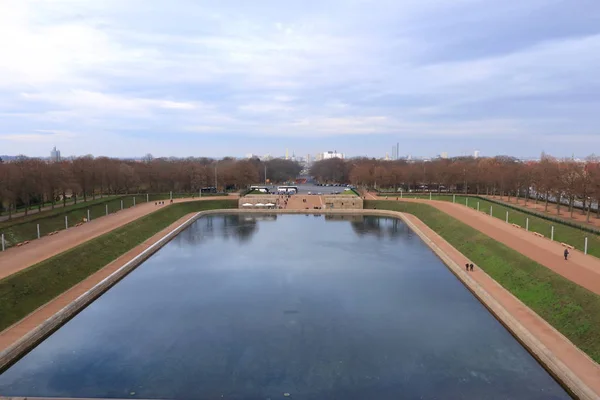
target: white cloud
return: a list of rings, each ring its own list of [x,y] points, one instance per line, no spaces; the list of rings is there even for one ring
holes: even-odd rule
[[[501,115],[493,108],[468,114],[478,104],[497,101],[506,106],[516,98],[557,95],[571,96],[600,87],[600,28],[588,28],[559,36],[554,28],[521,46],[492,52],[489,48],[505,48],[491,40],[480,50],[470,43],[473,36],[486,37],[486,32],[473,32],[472,23],[495,22],[497,17],[524,18],[531,24],[545,24],[534,16],[551,6],[540,0],[508,5],[481,0],[446,1],[442,0],[382,0],[376,5],[360,0],[332,0],[316,3],[308,11],[303,2],[218,2],[183,0],[166,3],[155,0],[52,0],[0,0],[0,112],[4,119],[0,131],[4,141],[21,142],[43,136],[38,130],[77,131],[82,145],[100,132],[113,132],[115,136],[169,131],[173,141],[196,134],[276,135],[286,137],[320,137],[342,135],[405,134],[442,137],[489,136],[502,133],[561,134],[556,129],[576,119],[572,135],[593,136],[590,130],[600,122],[594,114],[574,113],[583,106],[568,108],[559,100],[529,113],[527,107]],[[444,46],[457,43],[457,53],[435,58]],[[510,35],[512,27],[491,26]],[[581,29],[580,16],[573,25]],[[546,31],[532,28],[532,35]]]
[[[39,133],[13,134],[5,134],[7,135],[0,134],[0,140],[13,142],[32,143],[62,143],[66,141],[77,137],[77,134],[72,132],[64,131],[34,130]]]
[[[103,93],[84,90],[73,90],[69,92],[59,93],[21,93],[22,98],[32,101],[40,101],[62,106],[71,109],[85,109],[92,112],[96,112],[111,111],[117,113],[129,113],[133,112],[146,113],[158,108],[177,110],[193,110],[199,107],[198,103],[130,97],[120,95]]]

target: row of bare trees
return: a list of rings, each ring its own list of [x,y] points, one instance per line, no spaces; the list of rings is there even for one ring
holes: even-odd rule
[[[546,211],[549,201],[567,205],[572,213],[574,208],[589,209],[591,204],[597,205],[600,198],[600,165],[598,157],[590,156],[584,162],[571,159],[558,159],[545,155],[538,162],[523,162],[511,157],[478,158],[466,157],[413,162],[403,161],[384,161],[364,158],[347,160],[333,159],[319,161],[312,166],[311,173],[316,179],[324,183],[329,182],[352,183],[359,186],[396,191],[417,191],[452,192],[522,197],[526,200],[546,201]]]
[[[45,203],[54,207],[55,203],[62,201],[64,205],[68,197],[81,198],[85,201],[89,198],[93,199],[102,194],[161,193],[172,191],[176,193],[194,193],[205,187],[217,187],[218,191],[243,189],[249,185],[265,181],[265,174],[270,181],[281,182],[295,178],[303,168],[293,161],[276,159],[264,162],[257,159],[240,160],[228,158],[218,160],[206,158],[167,159],[163,158],[154,159],[149,154],[140,162],[101,157],[86,156],[59,162],[49,162],[45,160],[21,156],[10,162],[0,162],[0,212],[7,211],[11,214],[16,208],[25,207],[25,212],[32,204],[41,207]]]

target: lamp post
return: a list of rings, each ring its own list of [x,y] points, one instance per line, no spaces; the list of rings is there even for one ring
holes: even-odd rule
[[[217,190],[218,185],[217,176],[217,172],[218,160],[215,165],[215,189]]]

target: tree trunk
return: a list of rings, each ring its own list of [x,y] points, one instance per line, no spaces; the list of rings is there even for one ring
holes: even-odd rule
[[[62,194],[63,198],[63,208],[66,207],[66,194],[64,190],[63,190]]]
[[[556,201],[557,207],[557,215],[560,215],[561,199],[562,196],[559,195],[557,198],[557,203]]]
[[[9,217],[8,215],[8,220],[11,220],[12,218],[12,205],[13,204],[9,203],[8,207]]]
[[[549,194],[550,193],[546,192],[545,199],[545,210],[543,211],[548,212],[548,200]]]
[[[586,220],[587,223],[591,222],[590,221],[590,214],[591,204],[591,200],[590,203],[588,205]]]
[[[572,195],[569,201],[570,201],[570,218],[573,218],[574,206],[574,199]]]

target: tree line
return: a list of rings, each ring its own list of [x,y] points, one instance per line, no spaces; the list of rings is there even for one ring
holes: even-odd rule
[[[359,186],[394,191],[412,191],[455,192],[473,194],[483,194],[525,198],[545,201],[547,211],[548,202],[559,199],[558,204],[566,203],[572,211],[576,202],[580,202],[583,209],[589,208],[591,204],[598,204],[600,197],[600,166],[599,159],[592,155],[582,162],[571,159],[558,159],[544,154],[539,161],[523,162],[513,157],[503,156],[488,158],[461,157],[448,159],[437,159],[429,161],[385,161],[363,158],[345,160],[331,159],[315,162],[311,168],[311,175],[323,183],[331,182],[350,183]]]
[[[82,199],[95,198],[101,194],[109,195],[137,193],[163,193],[172,191],[176,193],[194,193],[205,187],[216,187],[218,191],[232,191],[246,188],[250,185],[265,182],[265,177],[272,182],[282,182],[294,179],[303,168],[297,163],[289,160],[275,159],[263,162],[256,158],[240,160],[232,158],[215,159],[207,158],[154,158],[149,154],[139,162],[105,157],[94,157],[89,155],[59,162],[49,162],[43,159],[20,156],[10,162],[0,162],[0,211],[12,213],[19,208],[37,205],[40,209],[44,203],[53,207],[60,202],[66,204],[67,198]]]

